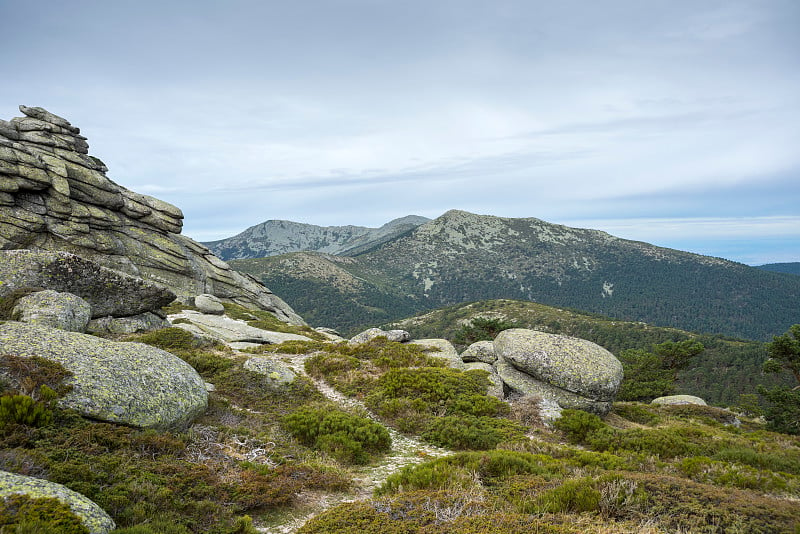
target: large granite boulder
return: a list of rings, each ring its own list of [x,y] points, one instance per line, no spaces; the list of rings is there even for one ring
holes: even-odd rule
[[[297,377],[297,374],[285,364],[272,358],[265,356],[253,356],[244,363],[244,368],[262,375],[267,376],[275,386],[284,386],[293,383]]]
[[[106,534],[116,528],[115,523],[108,514],[95,503],[83,495],[72,490],[60,484],[36,478],[0,471],[0,499],[13,495],[26,495],[32,498],[54,498],[66,504],[75,515],[79,517],[90,534]]]
[[[91,306],[83,299],[70,293],[62,293],[51,290],[44,290],[29,294],[17,300],[12,311],[12,319],[22,322],[41,325],[68,331],[79,332],[84,332],[91,316]]]
[[[222,315],[225,313],[225,309],[220,299],[213,295],[205,294],[194,297],[194,306],[202,313],[216,315]]]
[[[488,373],[487,377],[489,381],[489,385],[486,394],[502,400],[505,396],[504,389],[504,382],[497,373],[495,368],[491,365],[483,362],[469,362],[463,364],[465,370],[481,370]]]
[[[74,375],[66,382],[74,388],[58,402],[65,407],[72,408],[87,417],[141,428],[178,429],[186,427],[196,417],[203,413],[207,406],[207,394],[204,382],[194,369],[181,359],[165,351],[141,343],[115,342],[88,335],[17,322],[0,323],[0,353],[21,357],[37,356],[59,363]]]
[[[462,352],[461,357],[464,362],[481,362],[489,364],[493,364],[497,359],[494,349],[494,345],[492,341],[478,341],[470,345]]]
[[[85,331],[88,333],[100,335],[116,335],[148,332],[172,326],[167,320],[151,312],[144,313],[126,317],[118,317],[108,316],[90,320]]]
[[[0,250],[0,296],[4,296],[19,288],[38,287],[77,295],[90,304],[92,317],[115,316],[131,316],[157,309],[175,300],[175,294],[165,287],[122,272],[110,269],[71,253],[25,250]]]
[[[0,122],[0,249],[28,249],[72,252],[102,265],[170,288],[187,304],[198,294],[207,293],[247,307],[267,310],[283,321],[299,325],[306,324],[288,305],[253,278],[233,270],[204,246],[181,234],[183,214],[178,208],[160,200],[130,191],[106,177],[107,167],[98,159],[88,155],[88,144],[77,128],[64,119],[39,108],[19,106],[25,117]],[[124,314],[133,315],[146,310]]]
[[[576,394],[539,380],[515,368],[511,363],[504,359],[499,359],[495,365],[496,372],[505,385],[517,396],[536,396],[550,403],[555,403],[562,408],[577,409],[601,415],[607,414],[613,405],[611,401],[599,401]]]
[[[409,341],[411,338],[410,334],[406,331],[402,330],[392,330],[386,331],[379,328],[370,328],[352,337],[349,341],[350,344],[362,344],[378,337],[386,337],[388,341],[404,343]]]
[[[524,329],[510,329],[499,333],[494,342],[495,351],[498,357],[506,360],[517,369],[537,379],[575,394],[602,401],[613,401],[623,377],[623,368],[618,359],[607,350],[592,342],[577,338]]]

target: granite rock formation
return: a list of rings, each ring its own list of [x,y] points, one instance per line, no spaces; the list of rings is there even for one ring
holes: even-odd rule
[[[285,303],[254,279],[234,271],[207,248],[181,234],[183,214],[178,208],[155,198],[133,192],[115,183],[106,176],[107,168],[101,160],[88,155],[88,141],[68,121],[41,108],[19,106],[25,117],[0,122],[0,249],[24,249],[71,252],[105,266],[168,287],[187,303],[196,295],[206,293],[246,306],[268,310],[282,320],[294,324],[304,324],[303,320]]]

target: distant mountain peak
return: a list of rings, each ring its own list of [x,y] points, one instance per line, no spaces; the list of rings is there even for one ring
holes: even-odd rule
[[[427,218],[415,215],[408,215],[391,221],[378,228],[349,225],[343,226],[321,226],[285,220],[269,220],[251,227],[232,237],[221,240],[205,243],[215,254],[226,260],[265,257],[301,251],[312,251],[335,255],[353,255],[372,248],[407,232],[429,221]]]

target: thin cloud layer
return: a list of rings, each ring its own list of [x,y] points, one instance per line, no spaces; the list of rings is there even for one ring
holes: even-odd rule
[[[226,237],[267,219],[287,219],[324,225],[353,224],[376,226],[410,212],[434,218],[452,207],[507,217],[531,217],[604,229],[617,235],[753,263],[800,260],[799,190],[800,88],[800,5],[791,0],[668,2],[409,1],[337,0],[322,2],[120,2],[43,0],[3,2],[0,64],[7,75],[0,87],[1,117],[16,116],[16,104],[41,105],[82,127],[95,153],[110,167],[110,177],[130,189],[158,196],[181,207],[186,215],[185,233],[202,241]]]

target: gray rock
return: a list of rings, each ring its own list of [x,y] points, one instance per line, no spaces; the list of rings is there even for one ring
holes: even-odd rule
[[[249,359],[245,362],[244,367],[249,370],[266,376],[277,385],[287,385],[292,383],[297,377],[296,373],[284,364],[268,357],[258,356]]]
[[[459,356],[457,351],[453,345],[448,340],[442,339],[434,339],[425,339],[413,340],[410,343],[436,349],[436,352],[431,352],[430,355],[437,358],[441,358],[447,360],[449,367],[457,369],[465,369],[464,364]]]
[[[665,396],[659,397],[651,401],[651,404],[664,405],[683,405],[688,404],[706,406],[707,404],[703,399],[695,396],[687,395],[672,395],[670,396]]]
[[[41,108],[23,106],[21,110],[28,116],[0,122],[0,249],[29,249],[72,252],[106,267],[168,287],[179,296],[187,299],[205,293],[252,308],[266,309],[285,322],[300,325],[306,324],[287,304],[253,278],[234,271],[224,262],[215,257],[208,248],[180,234],[183,217],[181,210],[161,200],[129,191],[106,177],[107,167],[99,159],[89,156],[86,140],[68,121]],[[120,314],[131,315],[149,310],[141,309]],[[51,288],[58,290],[85,296],[65,288]],[[96,317],[112,314],[95,310]]]
[[[38,356],[61,364],[74,375],[67,380],[74,388],[59,401],[62,406],[74,409],[86,417],[142,428],[179,429],[186,427],[193,419],[205,411],[207,404],[207,394],[203,380],[190,365],[168,352],[140,343],[115,342],[88,335],[17,322],[0,323],[0,353],[23,357]]]
[[[15,495],[26,495],[32,498],[55,498],[69,506],[72,512],[81,519],[82,523],[88,530],[90,534],[106,534],[116,528],[115,523],[107,513],[95,503],[83,495],[60,484],[36,478],[0,471],[0,498]]]
[[[520,395],[534,395],[558,404],[562,408],[578,409],[601,415],[607,414],[611,410],[612,402],[600,401],[585,397],[576,394],[541,381],[517,369],[509,362],[500,357],[495,365],[498,374],[508,388]]]
[[[194,297],[194,306],[201,312],[205,314],[222,315],[225,313],[225,309],[220,299],[213,295],[205,294]]]
[[[502,400],[505,396],[504,391],[504,383],[492,365],[482,362],[469,362],[464,364],[464,370],[472,370],[476,369],[485,371],[489,373],[487,377],[490,383],[486,394]]]
[[[241,351],[244,350],[260,347],[264,345],[263,343],[243,342],[231,342],[227,344],[233,349]]]
[[[401,330],[393,330],[385,331],[379,328],[371,328],[356,335],[348,341],[352,344],[360,344],[365,343],[377,337],[386,337],[389,341],[402,343],[407,342],[412,338],[407,331]]]
[[[85,331],[92,334],[130,334],[147,332],[164,328],[171,326],[169,322],[154,313],[148,312],[134,316],[117,318],[110,316],[103,317],[89,321]]]
[[[494,348],[499,360],[504,359],[510,363],[517,369],[538,380],[578,395],[605,402],[613,401],[623,376],[622,366],[618,359],[605,349],[594,343],[582,339],[524,329],[510,329],[499,333],[494,342]]]
[[[494,345],[492,341],[479,341],[470,345],[462,352],[461,357],[464,362],[481,362],[489,364],[493,364],[497,359],[494,349]]]
[[[65,252],[55,252],[24,250],[0,250],[0,296],[5,296],[17,288],[38,287],[77,295],[90,304],[92,318],[108,316],[132,316],[159,308],[175,300],[175,294],[167,288],[121,272],[106,268],[79,256]]]
[[[285,341],[295,340],[310,341],[308,337],[296,334],[268,331],[250,326],[243,321],[235,320],[225,316],[203,314],[195,311],[186,310],[178,316],[185,319],[207,336],[225,343],[238,342],[246,342],[264,344],[279,344]],[[181,323],[174,325],[185,329],[185,324]]]
[[[27,323],[41,325],[68,331],[79,332],[85,332],[91,313],[91,306],[83,299],[70,293],[61,293],[50,289],[33,293],[18,299],[12,312],[12,319]]]

